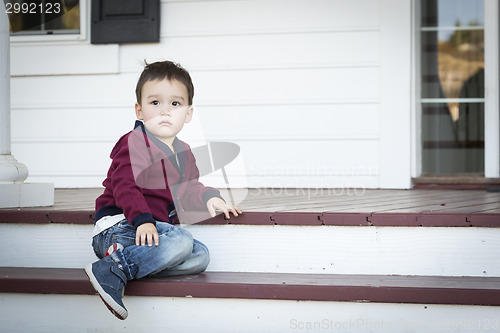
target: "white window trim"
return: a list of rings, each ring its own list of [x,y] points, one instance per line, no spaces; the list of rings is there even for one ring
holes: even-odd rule
[[[87,22],[91,22],[88,18],[88,13],[90,13],[90,1],[86,0],[80,0],[80,32],[77,34],[47,34],[33,35],[11,36],[9,41],[12,43],[21,43],[44,42],[51,42],[68,41],[72,42],[77,41],[86,41],[89,35],[88,26]]]
[[[500,79],[499,61],[500,57],[499,32],[500,8],[497,0],[484,0],[485,20],[485,96],[484,100],[485,106],[485,123],[490,125],[485,127],[485,178],[500,178],[500,99],[499,95],[500,87]],[[422,151],[421,132],[422,120],[421,115],[422,103],[429,102],[436,102],[435,98],[431,101],[426,99],[421,99],[420,62],[420,49],[421,44],[420,37],[420,1],[413,1],[413,27],[414,31],[413,36],[413,60],[412,73],[414,85],[414,89],[412,89],[412,121],[414,131],[412,135],[412,177],[417,177],[421,176],[422,170]],[[478,99],[473,102],[482,102],[483,99]]]
[[[422,172],[422,149],[421,138],[422,124],[421,109],[422,111],[421,102],[420,59],[421,61],[420,50],[421,43],[420,36],[420,5],[419,1],[412,1],[412,37],[412,71],[411,75],[412,79],[411,100],[411,121],[413,125],[412,128],[413,131],[411,137],[411,156],[412,160],[411,173],[414,178],[419,177]]]
[[[500,10],[498,0],[484,0],[485,4],[484,8],[485,12],[485,118],[485,123],[491,126],[485,126],[485,177],[490,178],[496,178],[500,177],[500,105],[499,96],[500,86],[499,55],[500,51],[499,38],[499,30]]]

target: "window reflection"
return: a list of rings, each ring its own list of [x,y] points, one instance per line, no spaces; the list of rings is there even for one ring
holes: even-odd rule
[[[9,0],[8,14],[10,25],[11,35],[56,34],[79,33],[80,27],[80,19],[79,0],[34,0],[30,1],[16,0]]]
[[[480,173],[484,171],[484,5],[482,0],[422,0],[421,41],[421,91],[422,103],[423,173],[429,174],[472,173]]]

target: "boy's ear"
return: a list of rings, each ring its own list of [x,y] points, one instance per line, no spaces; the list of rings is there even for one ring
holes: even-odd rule
[[[194,111],[193,106],[190,106],[186,115],[185,122],[185,123],[189,123],[192,119],[193,113]]]
[[[135,106],[135,110],[137,119],[139,120],[143,120],[142,109],[141,105],[138,103],[136,103]]]

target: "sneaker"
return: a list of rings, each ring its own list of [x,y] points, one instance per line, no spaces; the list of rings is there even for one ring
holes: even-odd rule
[[[86,266],[85,271],[92,285],[110,311],[118,318],[122,320],[126,319],[129,314],[122,301],[123,294],[127,279],[125,274],[112,259],[110,256],[109,256]]]

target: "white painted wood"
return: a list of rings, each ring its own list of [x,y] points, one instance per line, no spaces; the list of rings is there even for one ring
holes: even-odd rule
[[[199,1],[193,2],[187,1],[163,2],[161,15],[162,19],[161,37],[186,36],[196,36],[238,34],[257,34],[282,33],[302,31],[359,30],[370,30],[379,27],[378,17],[380,9],[377,1],[367,0],[352,0],[347,3],[342,0],[284,0],[262,1],[246,0],[242,1]]]
[[[89,74],[101,74],[118,73],[119,55],[119,47],[117,44],[97,45],[91,45],[90,43],[74,42],[52,45],[46,45],[38,43],[34,44],[13,44],[11,50],[12,65],[11,70],[11,76],[54,75]]]
[[[213,72],[209,71],[201,72],[195,71],[192,75],[199,92],[195,99],[196,103],[247,103],[251,101],[260,103],[273,102],[313,102],[334,100],[339,101],[372,101],[378,98],[378,70],[371,68],[324,68],[326,69],[295,70],[291,69],[260,71],[227,71]]]
[[[500,11],[498,1],[492,0],[485,0],[484,6],[485,14],[485,49],[484,53],[485,57],[485,107],[484,111],[485,131],[484,135],[485,147],[484,153],[485,155],[485,177],[490,177],[495,178],[500,177],[500,80],[500,67],[499,63],[500,53],[500,42],[499,44],[500,30],[499,24],[500,16]]]
[[[411,89],[410,98],[411,104],[410,108],[411,112],[411,173],[412,177],[418,177],[421,175],[422,167],[422,126],[421,85],[420,75],[421,67],[421,54],[417,51],[421,49],[420,28],[420,4],[413,0],[412,5],[412,11],[411,16],[412,20],[411,35],[412,59],[411,72]]]
[[[289,179],[283,183],[284,187],[308,187],[298,177],[309,177],[310,187],[331,187],[331,178],[336,176],[345,177],[345,181],[349,182],[351,176],[366,176],[378,171],[377,166],[377,157],[376,153],[378,145],[377,141],[323,141],[319,142],[295,141],[273,142],[256,142],[250,143],[240,142],[243,156],[246,162],[246,170],[249,177],[255,177],[260,183],[259,187],[275,187],[276,183],[272,179],[268,186],[262,183],[269,174],[275,177],[283,177],[282,180]],[[361,152],[358,156],[352,156],[351,151]],[[252,178],[248,184],[253,187]],[[345,183],[337,183],[341,186],[345,186]]]
[[[195,104],[239,104],[293,103],[344,102],[372,102],[378,99],[378,70],[373,68],[322,68],[309,70],[299,69],[286,69],[243,71],[194,71],[192,75],[195,87]],[[40,106],[44,109],[56,104],[60,108],[67,108],[94,105],[135,105],[135,87],[138,77],[138,73],[116,75],[88,76],[57,76],[49,79],[42,77],[12,78],[12,104],[14,109]],[[31,91],[30,98],[26,100],[26,91]]]
[[[13,67],[19,76],[12,77],[13,152],[28,163],[32,171],[29,180],[52,181],[59,187],[100,186],[107,169],[109,149],[119,136],[128,131],[134,119],[135,85],[144,60],[171,59],[178,61],[190,70],[195,84],[195,104],[201,109],[198,127],[185,128],[187,141],[219,140],[232,141],[245,146],[244,171],[238,171],[238,182],[256,186],[305,186],[408,187],[410,179],[409,88],[410,53],[405,45],[411,40],[408,16],[408,0],[401,3],[370,0],[258,1],[162,1],[161,43],[95,46],[86,41],[63,42],[57,41],[13,43],[13,52],[19,60]],[[304,161],[295,157],[297,148],[308,152],[307,161],[310,174],[294,171],[304,168]],[[24,65],[36,54],[47,66]],[[363,171],[360,175],[350,171],[352,165]],[[272,151],[280,151],[284,156],[270,156]],[[65,160],[53,151],[67,153]],[[56,61],[56,54],[64,56],[61,62]],[[199,127],[206,134],[200,136]]]
[[[106,105],[98,106],[78,107],[78,106],[63,108],[38,108],[35,113],[32,108],[14,108],[12,114],[12,140],[14,145],[19,144],[25,144],[29,145],[35,143],[45,144],[62,143],[66,143],[69,145],[76,142],[84,142],[88,144],[103,142],[114,144],[124,134],[133,129],[136,118],[133,104],[115,107]],[[36,124],[44,124],[44,126],[36,126]],[[47,119],[53,120],[48,123]],[[107,154],[109,157],[110,150]]]
[[[195,237],[207,245],[212,256],[208,271],[272,272],[285,273],[415,275],[460,276],[500,276],[500,231],[496,228],[458,228],[377,227],[303,226],[258,226],[226,225],[220,226],[192,225],[187,227]],[[87,264],[96,260],[91,248],[92,225],[45,224],[41,225],[27,224],[2,224],[0,226],[0,262],[2,266],[29,267],[61,267],[82,268]]]
[[[334,176],[348,177],[352,168],[368,170],[371,175],[377,160],[377,127],[373,126],[377,119],[377,109],[372,102],[376,95],[374,71],[370,69],[353,69],[333,68],[313,71],[287,70],[252,72],[245,71],[221,73],[219,88],[213,86],[209,72],[198,72],[206,81],[206,88],[212,91],[201,104],[208,103],[209,109],[200,107],[200,124],[206,134],[206,140],[241,142],[242,154],[247,155],[248,185],[253,186],[297,186],[304,187],[319,186],[340,187],[348,183],[360,187],[378,187],[378,182],[340,181]],[[79,94],[71,90],[69,77],[57,77],[52,79],[53,83],[38,89],[38,98],[43,106],[30,124],[38,124],[50,119],[60,119],[45,126],[25,126],[26,115],[34,110],[28,105],[19,104],[13,109],[17,121],[14,144],[18,156],[33,164],[30,180],[40,181],[54,176],[57,186],[100,186],[109,165],[108,155],[117,138],[130,130],[134,119],[133,107],[127,108],[119,99],[119,90],[125,96],[126,91],[132,91],[132,75],[117,76],[103,76],[99,82],[93,84],[87,76],[77,78],[87,87],[86,94]],[[67,106],[50,107],[49,100],[56,95],[54,89],[59,85],[65,85],[60,100],[67,100]],[[237,80],[243,84],[256,81],[261,75],[266,75],[267,85],[234,87],[230,83]],[[33,77],[28,79],[13,81],[34,86],[40,83],[40,78]],[[242,113],[239,126],[234,125],[227,113]],[[107,104],[94,106],[84,104],[89,95],[95,101],[101,100]],[[368,96],[360,100],[356,90],[364,85]],[[255,94],[262,100],[255,106],[245,106]],[[291,91],[295,91],[296,101],[288,101],[284,98]],[[302,152],[307,152],[305,159],[296,158],[297,147]],[[320,101],[326,95],[319,95],[322,90],[335,103]],[[306,168],[313,173],[309,175],[294,171]],[[302,177],[298,183],[283,177]],[[275,151],[279,151],[285,156],[280,159],[275,158]],[[107,86],[124,86],[110,91]],[[76,177],[73,181],[64,181],[61,177],[71,178]],[[359,79],[367,70],[371,75],[364,75],[364,80]],[[343,88],[351,85],[351,94]],[[325,89],[330,89],[338,94],[329,94]],[[348,94],[352,101],[343,102]],[[232,101],[225,100],[223,96],[231,96]],[[280,96],[274,87],[281,87]],[[75,106],[71,106],[70,99],[74,99]],[[248,126],[253,120],[257,126]],[[116,108],[115,104],[108,101],[116,99]],[[347,169],[347,173],[337,169]],[[110,124],[116,124],[108,130]]]
[[[10,49],[9,40],[9,20],[7,15],[3,9],[0,15],[0,59],[2,59],[0,66],[0,124],[1,128],[0,135],[0,154],[5,155],[11,155],[11,131],[10,90],[10,60],[9,47]]]
[[[149,62],[159,61],[167,58],[181,63],[191,70],[219,70],[291,68],[302,67],[308,68],[325,67],[338,67],[377,66],[379,60],[378,39],[379,31],[335,31],[331,32],[280,34],[229,35],[185,37],[173,37],[163,38],[159,44],[146,44],[141,48],[131,45],[123,45],[120,49],[120,66],[123,72],[136,72],[141,70],[145,59]],[[199,57],[202,52],[204,57]]]
[[[93,105],[112,105],[117,103],[133,106],[135,102],[135,87],[138,75],[104,75],[97,76],[88,75],[74,76],[56,76],[48,78],[40,76],[22,77],[13,77],[11,81],[12,97],[12,108],[40,107],[45,108],[55,107],[59,109]],[[83,113],[81,117],[86,116]],[[64,124],[68,126],[72,124]]]
[[[10,80],[9,27],[9,19],[6,12],[2,11],[0,14],[0,59],[2,60],[0,64],[0,183],[7,183],[0,188],[2,195],[0,201],[0,207],[12,207],[12,199],[7,197],[11,193],[17,200],[19,197],[19,191],[16,186],[11,186],[15,183],[21,183],[28,177],[28,170],[25,165],[17,161],[11,153],[11,113]]]
[[[305,103],[304,105],[220,106],[210,106],[197,108],[205,134],[209,139],[244,140],[292,140],[290,139],[315,141],[328,140],[355,140],[359,138],[368,139],[378,139],[378,127],[374,126],[379,116],[379,111],[376,104],[328,104],[318,105]],[[230,126],[222,128],[218,121],[223,118]]]
[[[7,13],[3,10],[0,14],[0,57],[1,61],[0,66],[0,135],[0,208],[15,207],[44,206],[48,206],[54,204],[54,195],[53,184],[29,184],[23,183],[28,176],[28,170],[25,165],[17,161],[11,153],[11,131],[10,62],[9,26]]]
[[[50,183],[0,183],[0,208],[25,207],[33,207],[50,206],[54,204],[54,186]]]
[[[312,141],[291,139],[278,141],[253,140],[249,141],[227,140],[240,146],[244,167],[239,173],[248,178],[248,187],[281,187],[305,187],[341,187],[368,186],[373,184],[355,182],[355,176],[378,176],[377,154],[378,144],[377,140],[316,140]],[[79,176],[96,177],[97,182],[92,185],[98,188],[104,179],[110,164],[109,154],[115,142],[95,142],[91,145],[87,142],[60,143],[56,142],[45,143],[30,142],[26,144],[15,144],[17,156],[27,163],[34,163],[29,180],[41,179],[38,177],[49,176],[60,177]],[[44,160],[43,164],[35,163]],[[358,152],[353,156],[352,151]]]
[[[381,53],[380,80],[379,84],[380,90],[380,180],[381,187],[390,188],[409,188],[411,184],[411,128],[410,119],[411,101],[410,97],[411,81],[411,60],[412,56],[411,49],[411,0],[381,0],[381,18],[380,47]]]
[[[319,141],[326,140],[378,139],[378,127],[374,126],[379,116],[378,106],[374,103],[366,104],[305,104],[275,105],[270,104],[258,105],[218,105],[196,106],[194,113],[195,119],[185,126],[179,136],[191,140],[231,141],[236,140],[246,141],[297,140]],[[132,129],[136,118],[132,104],[128,106],[98,106],[58,108],[40,108],[35,112],[30,108],[16,108],[12,115],[12,122],[13,144],[21,144],[65,142],[115,142],[119,137]],[[59,119],[44,126],[27,126],[26,121],[27,116],[33,124],[43,123],[47,119]],[[109,126],[108,120],[113,122],[113,126]],[[282,126],[286,120],[287,126]],[[69,126],[59,126],[63,123]]]
[[[62,332],[66,333],[79,332],[142,332],[146,330],[154,332],[229,332],[267,332],[272,333],[305,331],[382,332],[412,332],[417,333],[478,331],[499,332],[498,307],[421,304],[394,304],[378,303],[330,302],[230,299],[140,297],[125,297],[124,302],[129,312],[129,317],[124,321],[117,320],[104,306],[98,296],[10,294],[0,294],[0,322],[2,322],[2,332],[9,333],[20,332]],[[31,320],[25,320],[28,312]]]

